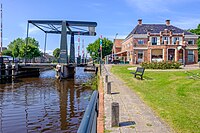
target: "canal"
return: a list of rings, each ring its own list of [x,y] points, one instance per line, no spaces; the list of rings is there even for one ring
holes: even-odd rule
[[[80,124],[86,108],[89,102],[89,99],[93,91],[90,87],[86,87],[81,85],[94,77],[94,73],[86,72],[83,71],[83,68],[76,68],[76,74],[74,79],[68,80],[62,80],[61,82],[55,79],[55,71],[51,70],[42,72],[39,78],[29,78],[19,79],[19,81],[15,83],[5,84],[0,84],[0,133],[10,133],[14,132],[18,133],[31,132],[68,132],[72,133],[77,131]]]

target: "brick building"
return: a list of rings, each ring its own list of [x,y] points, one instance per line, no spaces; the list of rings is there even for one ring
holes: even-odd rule
[[[123,56],[126,58],[123,60],[129,61],[130,64],[135,64],[143,62],[166,61],[178,61],[184,64],[193,64],[198,62],[198,49],[197,42],[198,36],[194,34],[184,30],[176,27],[170,24],[170,20],[166,20],[166,24],[144,24],[142,23],[142,19],[138,19],[138,24],[132,31],[123,41],[119,40],[118,39],[114,40],[113,51],[115,56]],[[121,51],[118,50],[121,49]]]

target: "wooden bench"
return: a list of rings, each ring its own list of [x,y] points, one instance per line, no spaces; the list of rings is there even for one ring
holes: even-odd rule
[[[145,68],[139,67],[138,66],[135,72],[131,72],[131,73],[134,74],[135,79],[137,75],[141,77],[141,81],[143,78],[143,76]]]

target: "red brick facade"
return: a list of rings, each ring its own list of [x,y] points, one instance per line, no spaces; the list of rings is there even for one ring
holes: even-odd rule
[[[123,52],[123,55],[127,56],[126,59],[131,64],[139,63],[143,62],[164,61],[178,61],[184,64],[193,64],[198,62],[198,49],[197,42],[198,36],[195,35],[187,32],[178,33],[177,31],[182,31],[177,28],[177,29],[178,30],[173,32],[173,29],[163,29],[165,30],[158,32],[160,33],[154,33],[148,32],[145,34],[130,34],[127,38],[122,41],[121,46],[121,51],[114,52],[120,56]],[[166,25],[170,25],[170,20],[166,20]],[[142,25],[141,21],[140,20],[140,25]],[[156,27],[155,25],[154,28]]]

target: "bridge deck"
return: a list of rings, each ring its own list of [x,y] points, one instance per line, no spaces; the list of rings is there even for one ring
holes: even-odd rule
[[[24,64],[23,62],[23,64],[21,63],[18,65],[22,68],[41,68],[52,67],[56,67],[57,63],[28,63]],[[83,67],[88,65],[86,64],[66,64],[67,66],[78,67]]]

